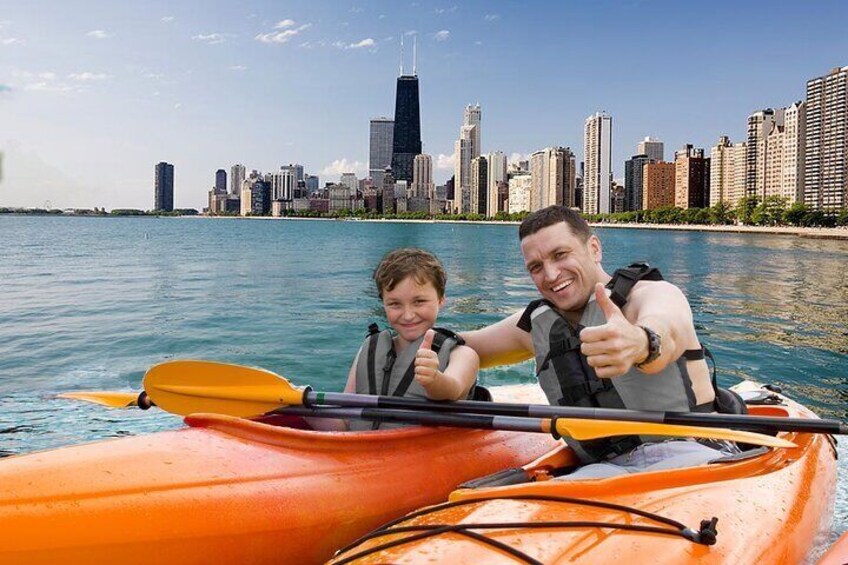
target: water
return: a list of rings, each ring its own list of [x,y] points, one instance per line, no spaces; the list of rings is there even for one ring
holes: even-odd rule
[[[0,216],[0,456],[99,439],[179,427],[182,420],[162,412],[120,411],[54,398],[55,393],[73,390],[138,390],[144,371],[153,364],[173,358],[201,358],[263,367],[319,390],[340,390],[370,321],[385,322],[369,275],[385,251],[400,246],[421,246],[438,253],[448,272],[448,302],[439,324],[459,330],[481,327],[517,310],[536,296],[519,255],[516,226],[212,219],[39,217]],[[600,229],[607,270],[637,260],[647,260],[683,289],[692,305],[699,333],[717,358],[719,381],[726,386],[745,378],[775,383],[823,416],[848,420],[848,243],[778,236]],[[848,442],[842,440],[834,534],[848,529]],[[483,384],[532,382],[532,366],[527,364],[482,372]]]

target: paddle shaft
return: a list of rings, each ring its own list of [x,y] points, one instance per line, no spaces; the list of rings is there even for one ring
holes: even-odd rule
[[[842,435],[848,434],[848,425],[838,421],[832,420],[689,412],[655,412],[620,409],[554,406],[545,405],[501,403],[468,400],[448,402],[439,402],[400,397],[364,395],[344,393],[316,392],[307,387],[303,393],[303,405],[338,405],[367,408],[384,408],[408,410],[426,410],[431,412],[480,414],[498,416],[541,418],[561,417],[566,418],[611,420],[706,427],[726,427],[764,433],[775,433],[780,431],[835,434]]]

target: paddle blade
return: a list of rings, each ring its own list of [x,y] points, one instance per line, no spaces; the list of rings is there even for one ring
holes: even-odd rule
[[[604,420],[586,420],[562,418],[556,418],[557,431],[560,435],[571,437],[578,440],[588,440],[615,436],[630,435],[642,435],[718,439],[772,447],[796,447],[795,443],[776,437],[757,433],[727,429],[637,422]]]
[[[57,398],[80,400],[114,408],[125,408],[138,406],[139,393],[129,392],[99,391],[82,391],[80,392],[69,392],[58,394]]]
[[[148,370],[143,381],[145,391],[159,407],[169,412],[182,415],[198,412],[203,412],[245,417],[259,415],[286,405],[302,405],[303,389],[294,387],[285,379],[269,371],[237,365],[197,360],[179,360],[158,364]]]

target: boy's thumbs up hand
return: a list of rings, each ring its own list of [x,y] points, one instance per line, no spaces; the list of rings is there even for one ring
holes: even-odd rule
[[[431,349],[435,334],[435,330],[430,329],[426,333],[424,338],[416,354],[415,363],[415,378],[422,386],[426,387],[432,384],[437,378],[439,361],[437,353]]]
[[[605,378],[620,376],[624,374],[635,364],[646,357],[648,345],[645,331],[627,320],[619,307],[615,305],[606,293],[604,287],[600,282],[595,285],[595,298],[606,318],[606,323],[600,326],[584,328],[580,334],[581,344],[581,352],[585,355],[590,366],[594,367],[598,377]]]

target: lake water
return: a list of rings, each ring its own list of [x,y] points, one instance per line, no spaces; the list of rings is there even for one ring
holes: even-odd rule
[[[439,254],[448,272],[448,300],[439,324],[459,330],[481,327],[521,308],[536,295],[519,255],[516,226],[418,223],[152,218],[100,218],[0,216],[0,456],[99,439],[179,427],[182,420],[162,412],[120,411],[54,398],[55,393],[72,390],[138,390],[146,368],[167,359],[201,358],[263,367],[318,390],[341,390],[350,364],[371,321],[385,322],[369,275],[384,252],[399,246],[421,246]],[[848,419],[848,242],[764,235],[600,229],[607,271],[637,260],[649,261],[688,295],[700,335],[717,359],[719,380],[725,387],[743,378],[774,383],[824,417]],[[840,465],[834,533],[848,530],[848,440],[840,443]],[[532,382],[532,364],[483,371],[482,384]]]

